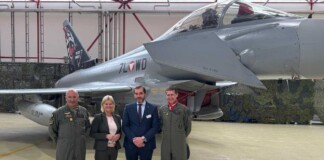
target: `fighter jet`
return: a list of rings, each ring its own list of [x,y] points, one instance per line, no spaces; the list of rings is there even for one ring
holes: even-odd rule
[[[172,85],[180,89],[179,101],[187,105],[193,113],[194,117],[204,119],[216,119],[224,114],[215,105],[216,94],[219,90],[220,84],[228,85],[234,83],[238,83],[253,87],[266,89],[260,80],[271,79],[324,79],[324,44],[324,20],[310,19],[239,0],[214,3],[198,9],[182,19],[165,33],[153,41],[110,61],[96,65],[88,56],[68,21],[64,21],[64,28],[71,74],[66,75],[55,84],[55,88],[5,90],[1,90],[0,94],[19,94],[32,95],[20,102],[19,108],[24,116],[42,125],[47,125],[51,114],[56,108],[36,99],[36,95],[47,94],[64,94],[66,90],[72,87],[79,91],[80,95],[84,99],[93,99],[108,94],[113,95],[119,106],[133,101],[132,91],[135,86],[142,85],[149,89],[147,100],[159,106],[166,103],[164,89]]]

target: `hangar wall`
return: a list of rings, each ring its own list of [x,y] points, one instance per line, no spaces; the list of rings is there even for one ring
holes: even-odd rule
[[[59,58],[57,59],[45,59],[44,63],[63,63],[64,61],[63,57],[67,55],[63,29],[63,21],[68,18],[68,14],[64,13],[44,13],[44,49],[45,57],[50,58]],[[86,50],[95,39],[98,34],[98,14],[92,13],[80,13],[82,14],[75,13],[73,16],[73,27]],[[150,33],[153,38],[156,38],[164,32],[180,19],[183,17],[183,14],[174,14],[170,15],[166,14],[159,14],[157,19],[155,15],[144,14],[137,15]],[[144,42],[149,42],[150,38],[145,33],[132,14],[126,14],[126,37],[125,42],[126,46],[125,50],[126,52],[136,48]],[[2,13],[0,16],[1,26],[0,30],[1,52],[1,62],[11,62],[12,58],[4,58],[12,56],[11,27],[11,18],[10,13]],[[26,56],[25,45],[26,47],[25,17],[25,13],[15,13],[15,57],[27,57]],[[37,42],[36,19],[36,13],[31,13],[29,20],[29,47],[30,45],[29,54],[30,57],[37,57]],[[98,56],[98,40],[88,53],[92,56],[90,57],[97,58]],[[15,62],[26,62],[26,59],[22,58],[16,58]],[[33,58],[29,62],[37,62],[37,59]],[[119,53],[123,52],[121,45],[119,48]],[[119,46],[122,42],[122,39],[119,40]],[[120,28],[118,32],[122,32]]]
[[[59,63],[24,63],[2,62],[0,65],[0,75],[1,73],[0,82],[0,89],[13,89],[18,88],[16,89],[27,88],[50,88],[54,86],[55,82],[68,73],[68,65]],[[15,105],[21,97],[20,95],[0,95],[0,112],[12,112],[16,111]]]
[[[160,3],[133,3],[128,5],[133,9],[122,8],[119,11],[118,7],[121,3],[114,2],[100,3],[101,6],[96,6],[100,2],[92,3],[85,2],[77,4],[70,1],[68,5],[66,1],[52,2],[40,1],[40,8],[35,7],[35,2],[22,3],[24,2],[4,1],[0,3],[0,21],[2,22],[0,25],[0,60],[3,61],[27,62],[25,57],[30,56],[29,62],[61,63],[65,62],[63,57],[67,55],[62,24],[65,19],[72,20],[72,25],[86,49],[95,41],[96,42],[89,52],[92,58],[99,58],[101,50],[100,44],[102,35],[97,42],[95,39],[101,31],[101,23],[103,18],[107,13],[110,16],[115,15],[117,25],[110,29],[118,36],[116,44],[118,48],[118,55],[136,48],[143,44],[144,42],[148,42],[160,35],[173,25],[180,19],[188,13],[193,10],[211,2],[202,1],[191,4],[186,1],[184,7],[189,5],[194,6],[184,11],[162,11],[156,14],[151,10]],[[44,59],[35,57],[39,56],[38,43],[44,43]],[[90,11],[86,8],[78,7],[80,6],[95,6],[96,11]],[[65,7],[71,4],[71,13]],[[29,44],[29,56],[26,52],[26,46]],[[44,32],[44,37],[42,38],[38,32]],[[150,5],[150,9],[145,9],[145,4]],[[25,41],[28,34],[29,43]],[[42,22],[44,31],[38,31],[42,29]],[[26,28],[27,24],[29,28],[27,32]],[[38,35],[41,40],[37,41]],[[28,12],[28,19],[25,17]],[[181,3],[176,4],[181,6]],[[125,25],[125,30],[122,29]],[[42,16],[39,17],[38,13]]]

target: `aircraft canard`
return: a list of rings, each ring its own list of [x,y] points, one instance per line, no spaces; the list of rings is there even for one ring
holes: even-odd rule
[[[208,32],[185,35],[165,40],[143,44],[148,51],[153,60],[160,64],[180,69],[187,72],[191,72],[193,74],[198,74],[207,77],[203,79],[216,82],[218,80],[227,80],[240,83],[251,86],[265,89],[265,87],[255,74],[253,73],[243,65],[236,56],[234,52],[220,39],[218,37],[212,30]],[[169,58],[174,55],[180,56],[178,58]]]

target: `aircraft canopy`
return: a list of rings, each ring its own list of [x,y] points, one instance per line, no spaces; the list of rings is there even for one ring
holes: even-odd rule
[[[251,21],[266,19],[273,18],[283,18],[281,17],[290,18],[301,18],[300,16],[273,9],[253,3],[249,3],[241,0],[232,0],[228,1],[215,3],[205,6],[193,12],[181,20],[168,31],[189,31],[199,29],[204,29],[220,27],[220,26]]]

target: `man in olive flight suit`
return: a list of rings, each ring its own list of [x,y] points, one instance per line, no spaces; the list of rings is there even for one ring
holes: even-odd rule
[[[185,106],[177,102],[178,93],[176,89],[171,87],[171,88],[166,89],[166,94],[168,102],[168,105],[162,106],[159,110],[160,121],[162,132],[161,156],[161,160],[186,160],[188,152],[186,138],[190,134],[191,130],[191,121],[190,110]]]
[[[86,148],[86,133],[90,126],[89,116],[87,110],[83,107],[78,105],[79,96],[77,91],[74,89],[69,89],[66,93],[66,98],[67,104],[57,109],[53,114],[50,120],[49,127],[49,133],[54,142],[57,144],[56,160],[85,160]]]

